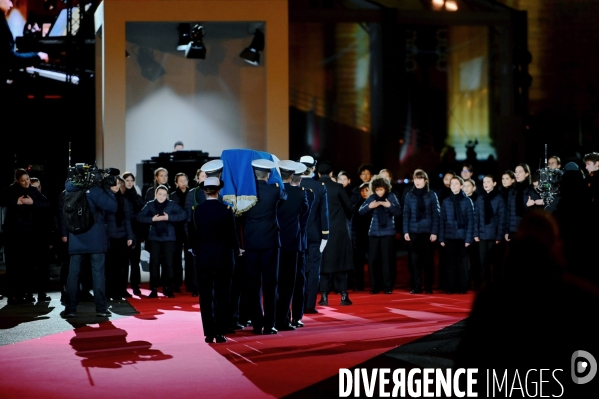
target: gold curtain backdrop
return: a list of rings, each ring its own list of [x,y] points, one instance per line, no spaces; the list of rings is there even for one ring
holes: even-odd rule
[[[490,135],[489,110],[489,59],[488,26],[451,26],[449,30],[448,83],[448,132],[446,144],[456,147],[457,159],[466,159],[466,146],[469,141],[478,142],[476,146],[477,159],[482,160],[486,159],[491,155],[497,157]]]

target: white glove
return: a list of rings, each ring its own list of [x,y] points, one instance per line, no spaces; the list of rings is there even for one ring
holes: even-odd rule
[[[325,247],[327,243],[327,240],[325,239],[324,238],[321,242],[320,249],[321,254],[323,252]]]

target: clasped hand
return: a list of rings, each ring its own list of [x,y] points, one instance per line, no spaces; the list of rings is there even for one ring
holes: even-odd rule
[[[152,221],[156,222],[157,221],[169,221],[167,212],[162,215],[155,215],[152,219]]]
[[[22,196],[18,198],[17,203],[19,205],[31,205],[33,204],[33,200],[30,197],[26,196]]]
[[[387,198],[383,201],[373,201],[369,204],[369,208],[373,209],[377,207],[382,205],[384,207],[389,208],[391,205]]]

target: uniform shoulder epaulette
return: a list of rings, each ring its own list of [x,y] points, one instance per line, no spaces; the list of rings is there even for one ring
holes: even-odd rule
[[[277,188],[278,186],[279,188],[279,184],[277,183],[275,183]]]

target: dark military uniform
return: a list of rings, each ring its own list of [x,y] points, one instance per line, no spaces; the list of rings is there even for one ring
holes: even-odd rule
[[[280,245],[279,232],[279,226],[277,220],[277,208],[282,198],[281,190],[278,184],[269,185],[265,180],[257,180],[257,203],[245,213],[242,219],[243,227],[243,245],[245,252],[248,283],[248,298],[254,332],[259,333],[263,327],[265,332],[274,330],[275,318],[275,302],[277,289],[279,250]],[[263,292],[264,302],[264,309],[260,296],[261,287]]]
[[[317,293],[319,289],[321,258],[320,246],[323,239],[328,239],[329,231],[329,222],[327,192],[326,188],[322,182],[318,182],[308,177],[302,177],[301,186],[312,190],[313,194],[311,205],[307,225],[306,275],[306,282],[304,308],[314,310],[316,306]]]
[[[285,183],[284,186],[287,194],[287,198],[278,209],[277,216],[280,228],[280,232],[281,248],[279,260],[278,297],[276,308],[276,328],[281,329],[289,325],[289,311],[293,294],[297,272],[298,256],[302,248],[301,236],[301,232],[305,227],[309,213],[309,208],[308,199],[304,188],[293,186],[289,183]]]
[[[199,300],[204,333],[205,337],[213,337],[217,335],[224,335],[229,323],[229,297],[236,255],[239,255],[239,247],[236,232],[234,214],[230,207],[216,200],[209,199],[197,206],[194,215],[194,219],[196,231],[196,240],[192,243],[196,259],[195,265],[199,289]]]

